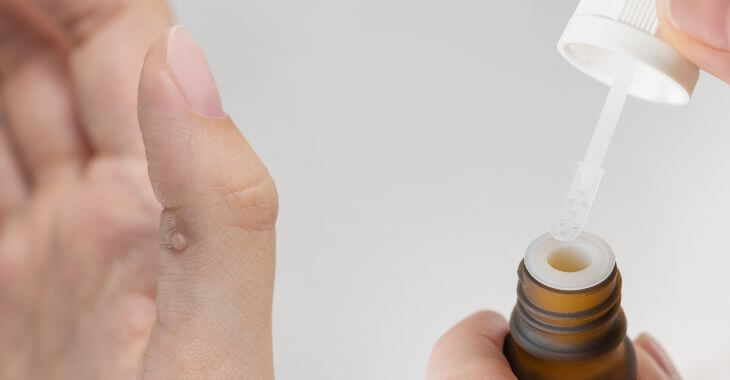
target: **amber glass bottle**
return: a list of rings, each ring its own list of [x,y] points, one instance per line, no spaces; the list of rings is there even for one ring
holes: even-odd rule
[[[541,237],[532,244],[518,270],[517,304],[510,318],[510,334],[505,341],[504,352],[518,378],[522,380],[636,380],[637,365],[633,345],[626,335],[626,318],[620,305],[621,295],[621,276],[615,264],[614,256],[607,244],[594,235],[584,233],[573,242],[559,242],[546,235]]]

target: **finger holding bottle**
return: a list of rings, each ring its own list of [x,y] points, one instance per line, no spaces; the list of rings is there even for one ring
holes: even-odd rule
[[[466,379],[479,379],[512,380],[516,378],[503,352],[503,346],[505,338],[509,332],[509,324],[503,316],[491,311],[481,311],[470,316],[457,324],[445,333],[434,346],[428,363],[427,380]],[[680,380],[681,376],[663,348],[649,334],[642,334],[633,342],[637,354],[638,380]]]

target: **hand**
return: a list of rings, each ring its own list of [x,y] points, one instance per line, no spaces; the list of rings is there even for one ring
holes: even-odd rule
[[[516,378],[502,352],[503,343],[509,329],[508,322],[500,315],[489,311],[477,313],[465,319],[444,334],[435,345],[428,363],[427,378],[431,380],[443,380],[452,379],[467,380],[472,379],[515,380]],[[638,364],[638,380],[676,380],[681,378],[668,356],[655,340],[646,334],[642,334],[635,342]]]
[[[271,313],[275,249],[276,191],[270,175],[225,113],[202,52],[183,28],[165,32],[171,22],[164,0],[0,0],[0,107],[4,123],[0,123],[0,379],[127,379],[272,378]]]
[[[657,0],[657,5],[660,22],[660,36],[676,48],[691,61],[701,68],[730,84],[730,0]]]

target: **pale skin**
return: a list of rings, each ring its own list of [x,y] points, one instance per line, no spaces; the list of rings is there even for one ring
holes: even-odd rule
[[[0,379],[131,379],[272,378],[271,308],[274,272],[277,195],[272,179],[231,120],[224,116],[216,90],[204,91],[209,75],[206,65],[189,66],[197,50],[184,30],[170,31],[171,17],[165,1],[65,0],[1,0],[0,5],[0,68],[3,124],[0,130],[0,371]],[[201,89],[184,95],[185,84]]]
[[[200,50],[185,30],[174,28],[165,0],[0,0],[0,379],[273,379],[271,316],[275,255],[275,226],[278,204],[275,186],[267,170],[225,112]],[[429,379],[513,379],[500,347],[508,328],[503,316],[484,311],[466,319],[444,335],[433,350],[428,369]],[[666,379],[679,377],[665,353],[650,337],[637,338],[641,379]],[[667,29],[666,34],[696,61],[725,80],[730,78],[730,70],[701,54],[721,54],[692,44],[694,40],[675,29]]]

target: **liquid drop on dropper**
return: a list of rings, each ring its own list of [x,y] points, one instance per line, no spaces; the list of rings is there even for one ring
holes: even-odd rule
[[[603,163],[629,92],[634,77],[635,63],[628,58],[617,70],[614,80],[601,113],[591,141],[583,161],[578,163],[578,168],[575,174],[566,200],[558,217],[552,227],[551,234],[555,239],[562,241],[571,241],[577,238],[584,228],[596,197],[604,171],[602,170]]]

